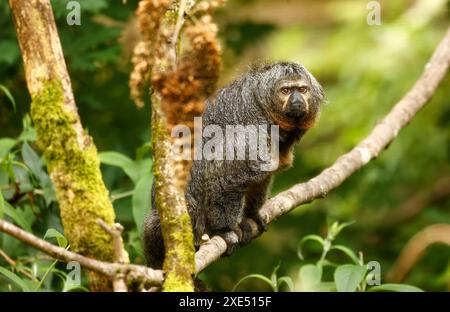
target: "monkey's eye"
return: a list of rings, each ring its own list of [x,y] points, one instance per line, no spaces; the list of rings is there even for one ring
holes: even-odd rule
[[[303,86],[299,88],[299,92],[304,94],[305,93],[309,90],[308,89],[306,86]]]
[[[282,87],[280,90],[282,94],[287,95],[291,93],[291,89],[287,87]]]

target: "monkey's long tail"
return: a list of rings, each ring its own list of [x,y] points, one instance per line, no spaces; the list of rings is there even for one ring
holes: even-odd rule
[[[165,251],[164,246],[161,228],[159,216],[155,207],[150,214],[145,218],[144,227],[144,236],[143,240],[144,244],[144,252],[146,257],[147,265],[154,269],[162,269]]]

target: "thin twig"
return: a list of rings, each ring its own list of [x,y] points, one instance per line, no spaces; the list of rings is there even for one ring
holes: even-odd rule
[[[105,223],[102,219],[98,219],[97,222],[113,239],[115,258],[115,262],[123,264],[127,262],[128,258],[123,246],[123,241],[122,237],[123,227],[121,224],[117,223],[111,226]]]
[[[123,242],[122,237],[123,227],[120,223],[116,223],[112,226],[110,226],[103,221],[102,219],[98,219],[97,222],[113,239],[115,259],[115,262],[123,264],[129,259],[123,247]],[[126,283],[126,275],[122,273],[119,273],[114,276],[112,285],[114,292],[127,292],[128,290]]]
[[[131,196],[134,194],[135,190],[132,190],[117,194],[112,194],[110,197],[111,202]]]
[[[16,266],[16,261],[9,257],[9,255],[5,253],[1,248],[0,250],[0,256],[2,256],[8,264],[9,264],[14,267]]]
[[[176,63],[177,53],[176,48],[182,27],[184,23],[184,16],[186,8],[186,0],[180,0],[179,2],[178,15],[173,34],[170,44],[169,55],[172,59],[172,64],[175,65]]]
[[[9,256],[8,254],[1,249],[0,250],[0,256],[2,256],[9,265],[10,265],[19,272],[26,276],[28,278],[32,280],[36,278],[31,274],[25,270],[17,268],[17,262],[10,257]]]

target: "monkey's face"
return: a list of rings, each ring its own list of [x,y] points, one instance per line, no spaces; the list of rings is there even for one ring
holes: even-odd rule
[[[275,84],[275,109],[280,117],[277,120],[281,127],[288,128],[290,127],[307,129],[313,126],[318,116],[321,99],[318,99],[315,93],[314,86],[311,85],[310,81],[299,76],[292,77],[281,79]]]
[[[311,73],[304,67],[300,64],[293,62],[277,62],[279,63],[270,64],[260,68],[257,68],[248,74],[248,81],[253,84],[253,95],[261,106],[271,118],[275,124],[279,125],[282,130],[291,131],[295,129],[307,129],[312,127],[319,116],[320,106],[324,98],[324,94],[323,89]]]
[[[309,102],[311,94],[309,84],[305,81],[301,79],[297,79],[293,80],[281,80],[278,85],[276,89],[278,99],[277,103],[283,114],[289,117],[296,119],[302,119],[306,117],[309,113],[310,108]]]

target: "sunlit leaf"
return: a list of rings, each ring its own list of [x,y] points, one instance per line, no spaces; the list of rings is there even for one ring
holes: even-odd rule
[[[44,239],[49,238],[56,238],[57,241],[59,246],[64,248],[67,247],[68,243],[67,238],[66,240],[65,236],[55,229],[51,228],[47,230],[44,236]]]
[[[342,292],[352,292],[356,291],[359,285],[364,278],[367,270],[366,267],[357,265],[347,264],[339,267],[335,270],[334,275],[334,279],[336,286],[337,291]]]
[[[305,291],[317,291],[317,290],[322,278],[322,270],[320,266],[311,264],[307,264],[307,265],[302,266],[299,271],[299,277],[301,285],[302,290]]]

